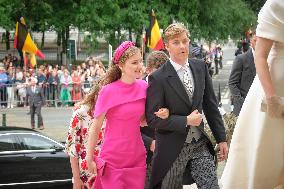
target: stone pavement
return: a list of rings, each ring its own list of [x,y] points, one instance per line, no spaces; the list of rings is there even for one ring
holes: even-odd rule
[[[53,138],[59,141],[65,141],[67,134],[70,118],[72,113],[72,109],[71,107],[67,108],[51,108],[46,107],[42,108],[42,114],[44,122],[45,129],[44,130],[40,130],[36,129],[37,130],[52,138]],[[0,124],[2,127],[2,114],[6,112],[7,126],[14,126],[30,128],[30,115],[26,115],[29,110],[28,108],[14,108],[12,109],[0,109]],[[218,174],[219,179],[220,177],[224,167],[224,163],[220,163],[217,170]],[[197,189],[196,185],[194,184],[189,186],[184,186],[184,189]]]
[[[72,108],[55,108],[44,107],[42,110],[43,121],[45,128],[44,130],[38,130],[41,132],[59,141],[65,141],[71,116],[72,112]],[[15,108],[11,109],[0,109],[0,124],[2,127],[2,113],[6,113],[7,126],[14,126],[30,128],[30,115],[26,115],[30,108]],[[36,121],[36,125],[37,123],[37,115],[35,115]]]

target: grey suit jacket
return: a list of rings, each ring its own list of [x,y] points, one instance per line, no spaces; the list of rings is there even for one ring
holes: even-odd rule
[[[242,106],[242,105],[256,74],[256,72],[252,50],[253,49],[250,49],[245,53],[237,56],[234,61],[228,83],[229,87],[232,97],[234,108],[233,112],[238,116]]]
[[[43,88],[38,86],[36,86],[35,93],[33,92],[31,87],[28,87],[27,90],[27,96],[26,100],[27,99],[29,103],[29,106],[33,106],[31,105],[37,106],[41,106],[45,104],[45,99],[43,91]]]

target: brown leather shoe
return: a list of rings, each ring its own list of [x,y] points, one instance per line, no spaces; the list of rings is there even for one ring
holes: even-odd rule
[[[35,126],[33,125],[32,124],[31,129],[35,129]]]
[[[42,124],[39,128],[40,130],[44,130],[44,126]]]

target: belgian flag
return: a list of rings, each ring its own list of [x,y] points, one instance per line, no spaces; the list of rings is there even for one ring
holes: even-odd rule
[[[146,43],[148,47],[155,50],[159,50],[164,49],[164,44],[160,33],[160,29],[158,24],[156,16],[153,10],[152,9],[150,16],[150,25],[146,33]]]
[[[40,57],[41,58],[45,58],[44,54],[39,50],[33,41],[30,34],[27,29],[25,21],[23,17],[21,17],[19,21],[16,24],[16,28],[14,40],[14,48],[17,48],[18,50],[23,52],[23,51],[34,54]]]
[[[31,54],[30,57],[30,65],[33,69],[35,67],[37,63],[36,59],[35,54]]]

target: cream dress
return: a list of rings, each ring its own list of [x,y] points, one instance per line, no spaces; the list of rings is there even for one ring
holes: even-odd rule
[[[260,111],[261,102],[264,97],[264,92],[257,76],[256,76],[247,96],[236,124],[230,148],[229,156],[221,180],[221,187],[224,189],[269,189],[280,188],[284,183],[283,170],[284,172],[284,119],[276,119],[270,118],[267,114]],[[265,38],[273,40],[274,42],[268,59],[272,80],[278,96],[284,96],[284,0],[268,0],[260,12],[258,18],[258,23],[256,35]]]

